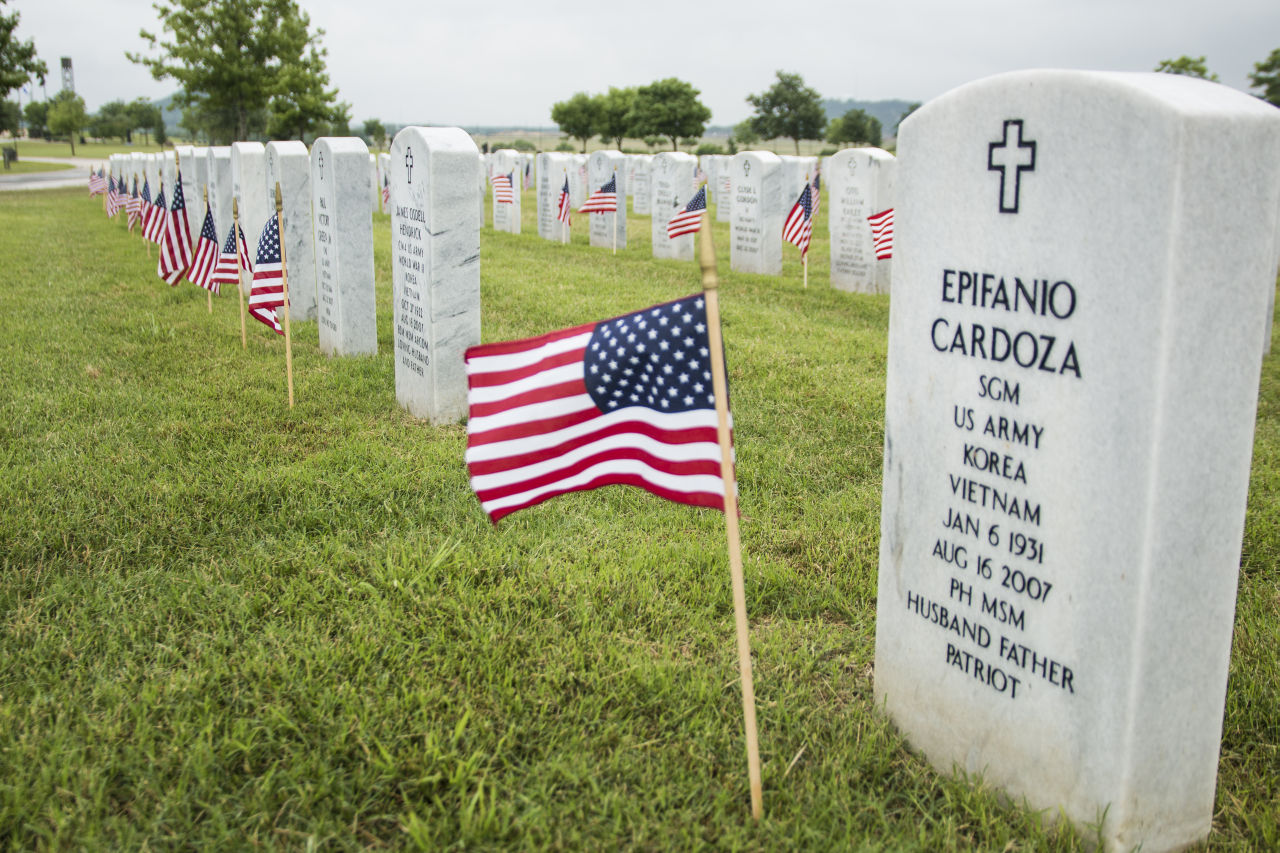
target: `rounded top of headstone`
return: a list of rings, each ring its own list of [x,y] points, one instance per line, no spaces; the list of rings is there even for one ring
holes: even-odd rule
[[[650,162],[668,161],[672,162],[681,163],[687,162],[692,163],[696,163],[697,159],[694,155],[683,152],[673,151],[675,152],[660,152],[652,157]]]
[[[324,150],[333,154],[346,153],[359,153],[368,154],[368,147],[360,137],[320,137],[313,142],[311,153],[313,158],[318,150]]]
[[[439,127],[405,126],[395,136],[392,143],[393,150],[408,144],[420,144],[424,151],[437,152],[462,152],[479,154],[479,150],[470,134],[458,127]],[[386,157],[385,163],[391,163],[391,154],[384,154],[379,157]]]
[[[858,147],[842,149],[824,160],[831,164],[839,164],[851,160],[860,162],[875,161],[892,161],[897,158],[891,153],[876,147]]]
[[[753,150],[740,152],[731,157],[731,164],[736,164],[744,162],[767,165],[779,165],[783,162],[777,154],[770,151]]]
[[[261,142],[253,141],[238,141],[233,143],[230,147],[233,152],[239,152],[242,154],[265,153],[265,147]]]
[[[297,140],[290,140],[286,141],[272,141],[266,144],[266,150],[281,156],[288,155],[308,155],[308,150],[305,144]]]

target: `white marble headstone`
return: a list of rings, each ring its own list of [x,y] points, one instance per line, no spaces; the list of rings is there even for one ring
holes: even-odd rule
[[[619,249],[626,248],[626,156],[615,150],[600,150],[589,155],[587,167],[588,175],[588,195],[597,191],[616,174],[617,180],[618,213],[592,213],[588,215],[589,240],[591,246],[609,248],[615,246]]]
[[[782,268],[782,230],[785,213],[782,200],[782,166],[778,155],[767,151],[747,151],[733,156],[729,168],[732,184],[730,247],[731,267],[732,271],[778,275]]]
[[[731,222],[732,203],[733,195],[732,156],[726,156],[721,160],[717,173],[715,189],[716,221],[721,222]]]
[[[206,190],[211,196],[212,190],[209,186],[208,162],[207,158],[208,146],[196,146],[193,150],[192,170],[194,175],[196,210],[196,228],[193,232],[193,237],[198,240],[204,217]],[[212,201],[210,201],[210,210],[212,210]]]
[[[938,769],[976,774],[1051,818],[1062,813],[1115,850],[1166,851],[1205,839],[1211,825],[1257,400],[1264,317],[1280,200],[1280,110],[1225,86],[1168,74],[1025,71],[980,80],[943,95],[904,120],[899,137],[898,215],[890,317],[875,674],[876,700]]]
[[[633,184],[630,188],[632,199],[632,212],[638,215],[650,215],[652,211],[650,194],[652,185],[652,172],[654,157],[649,155],[634,155],[631,176]]]
[[[575,211],[584,203],[589,194],[588,185],[588,156],[584,154],[572,154],[572,165],[569,174],[571,190],[571,203]]]
[[[654,156],[651,169],[650,205],[651,213],[651,241],[653,257],[686,260],[694,259],[694,234],[687,234],[671,240],[667,235],[668,221],[689,202],[695,191],[694,170],[698,162],[693,155],[681,152],[664,152]]]
[[[393,298],[395,338],[395,384],[397,401],[413,415],[438,423],[455,422],[467,414],[467,382],[463,356],[467,347],[480,344],[480,221],[473,203],[477,149],[469,134],[459,128],[406,127],[396,134],[391,150],[393,198],[392,225]]]
[[[242,141],[231,144],[231,171],[233,196],[238,205],[240,227],[244,232],[247,246],[251,257],[256,255],[256,246],[269,217],[274,215],[274,202],[269,203],[265,192],[265,148],[262,143],[254,141]],[[252,285],[252,275],[245,268],[241,273],[241,289],[247,299],[250,294]]]
[[[892,257],[879,258],[874,243],[871,218],[894,208],[895,189],[898,164],[895,156],[878,148],[853,148],[842,150],[833,155],[823,176],[828,192],[828,230],[830,238],[830,277],[832,286],[839,290],[864,293],[889,293]],[[891,255],[885,243],[879,255]]]
[[[209,193],[210,205],[219,239],[219,246],[223,244],[232,226],[232,201],[233,197],[230,162],[230,148],[225,146],[211,146],[206,149],[206,169],[209,180]]]
[[[310,153],[311,184],[319,347],[328,355],[376,354],[377,350],[376,306],[372,230],[372,201],[368,193],[369,170],[367,146],[359,137],[323,137],[315,140]]]
[[[193,241],[199,237],[203,214],[203,201],[196,183],[194,147],[189,145],[176,145],[174,150],[178,158],[178,164],[182,174],[185,211]],[[167,200],[172,205],[171,194]]]
[[[536,191],[538,232],[540,237],[559,242],[562,238],[562,223],[558,220],[559,198],[571,165],[571,156],[564,153],[544,152],[537,155],[536,166]]]
[[[501,149],[491,153],[490,160],[490,176],[509,176],[512,182],[512,191],[513,203],[498,203],[496,189],[491,193],[493,225],[494,230],[515,234],[521,233],[522,215],[521,205],[522,199],[521,185],[522,177],[520,158],[518,152],[512,149]]]
[[[278,182],[282,193],[281,239],[288,279],[291,320],[309,321],[317,319],[317,295],[313,241],[312,194],[310,184],[310,157],[307,147],[301,141],[270,141],[266,146],[264,187],[274,207],[275,188]]]

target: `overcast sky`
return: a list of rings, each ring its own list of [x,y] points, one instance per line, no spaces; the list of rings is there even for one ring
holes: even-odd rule
[[[713,113],[712,124],[734,124],[751,113],[744,96],[768,88],[777,69],[797,72],[825,97],[925,101],[970,80],[1004,71],[1036,67],[1150,71],[1160,59],[1202,54],[1224,84],[1248,90],[1247,73],[1280,44],[1280,0],[886,0],[876,3],[830,0],[791,3],[655,0],[645,3],[585,3],[560,0],[299,0],[315,27],[324,28],[330,75],[357,124],[370,116],[397,123],[548,126],[550,105],[579,91],[593,92],[675,76],[693,83]],[[91,111],[110,99],[161,98],[177,89],[174,81],[155,81],[123,54],[144,49],[139,29],[156,30],[158,19],[149,0],[9,0],[21,14],[17,37],[32,40],[52,71],[47,92],[57,91],[59,56],[72,57],[76,87]]]

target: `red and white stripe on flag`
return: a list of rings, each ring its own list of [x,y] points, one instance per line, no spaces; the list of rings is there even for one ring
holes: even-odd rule
[[[187,275],[189,281],[199,287],[209,290],[215,294],[220,293],[220,281],[214,277],[220,255],[220,251],[210,209],[206,206],[206,211],[203,221],[201,231]]]
[[[164,218],[164,230],[161,238],[157,274],[172,286],[176,286],[189,268],[192,258],[192,239],[187,218],[181,178],[179,177],[175,183],[172,205]]]
[[[473,488],[491,521],[562,494],[617,484],[632,485],[674,502],[723,509],[725,486],[721,476],[704,301],[699,294],[612,320],[570,328],[530,339],[470,347],[465,354],[469,406],[467,463]]]
[[[868,217],[872,232],[873,244],[877,260],[886,260],[892,258],[893,249],[894,209],[890,208]]]
[[[559,196],[557,220],[568,225],[571,215],[571,206],[569,186],[567,176]]]
[[[281,255],[279,229],[276,215],[272,214],[265,225],[258,244],[256,261],[253,267],[252,287],[247,310],[256,319],[283,335],[283,329],[278,320],[276,309],[284,306],[284,271]]]
[[[811,208],[811,186],[806,184],[784,224],[782,236],[784,240],[797,246],[802,254],[806,254],[810,242],[812,231]]]
[[[496,175],[492,177],[491,182],[494,190],[496,203],[509,204],[514,204],[514,193],[511,174],[505,175]]]
[[[579,210],[580,213],[617,213],[616,175],[594,192],[593,192]]]

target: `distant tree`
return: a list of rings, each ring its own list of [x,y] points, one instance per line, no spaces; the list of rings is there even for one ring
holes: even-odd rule
[[[72,157],[75,153],[75,139],[85,127],[88,121],[83,98],[69,91],[63,89],[50,102],[48,117],[49,129],[54,136],[67,136],[70,142]]]
[[[894,134],[896,135],[902,122],[922,106],[922,102],[913,102],[908,107],[900,116],[894,126]]]
[[[620,150],[626,137],[633,135],[631,129],[631,110],[635,100],[637,90],[633,87],[621,89],[611,86],[607,93],[595,96],[598,120],[595,130],[599,133],[601,141],[607,144],[613,141],[613,147]]]
[[[645,135],[642,140],[651,152],[663,143],[663,138],[655,135]]]
[[[16,11],[8,15],[0,15],[0,98],[5,97],[11,91],[27,83],[30,78],[34,76],[43,84],[47,73],[47,65],[36,56],[35,48],[31,39],[21,43],[15,38],[14,33],[21,15]],[[0,0],[0,6],[7,5],[8,0]]]
[[[588,142],[596,133],[600,123],[599,110],[599,103],[585,92],[580,92],[573,95],[570,99],[553,104],[551,111],[551,120],[559,126],[560,131],[572,138],[580,140],[582,144],[582,153],[586,152]]]
[[[725,149],[720,145],[709,143],[705,143],[697,146],[694,154],[699,156],[704,155],[721,155],[725,153]]]
[[[1261,89],[1262,93],[1258,97],[1280,108],[1280,48],[1276,48],[1264,61],[1255,63],[1254,70],[1249,76],[1251,88]]]
[[[163,119],[163,114],[159,114],[158,118],[158,122],[152,129],[152,133],[155,143],[163,148],[168,141],[167,130],[165,123]]]
[[[49,134],[47,125],[49,104],[45,101],[38,102],[32,101],[27,104],[24,110],[24,115],[27,126],[28,135],[33,138],[48,138]]]
[[[671,77],[638,88],[630,115],[634,134],[639,137],[660,136],[670,140],[673,151],[677,149],[680,138],[700,138],[711,116],[711,110],[701,103],[697,96],[701,93],[687,82]]]
[[[6,131],[12,134],[16,135],[20,129],[23,113],[22,109],[18,102],[4,99],[0,103],[0,131]]]
[[[801,75],[776,71],[777,82],[762,94],[749,95],[746,100],[756,109],[751,121],[754,129],[762,137],[768,139],[784,137],[794,139],[796,154],[799,154],[799,143],[801,139],[821,140],[827,122],[820,95],[815,89],[805,86]]]
[[[733,130],[731,140],[735,145],[748,146],[752,145],[758,142],[760,137],[754,127],[751,119],[746,119],[736,125]]]
[[[1160,72],[1193,77],[1218,82],[1218,74],[1209,72],[1205,63],[1206,56],[1192,57],[1183,55],[1174,60],[1166,59],[1161,61],[1154,70]]]
[[[134,118],[128,106],[123,100],[113,100],[102,105],[96,113],[89,117],[86,128],[91,136],[103,139],[112,138],[118,138],[123,142],[130,142],[134,123]]]
[[[838,144],[865,144],[873,146],[880,146],[882,129],[879,120],[860,109],[855,108],[847,111],[843,116],[831,121],[827,133],[827,141]]]
[[[263,133],[269,120],[283,132],[302,134],[321,123],[344,126],[349,120],[344,105],[336,102],[336,90],[330,90],[323,63],[324,51],[317,46],[324,30],[311,31],[309,17],[294,0],[159,0],[154,4],[168,39],[142,30],[141,36],[158,56],[125,53],[128,59],[149,69],[155,79],[174,79],[181,87],[173,102],[184,111],[183,125],[194,132],[202,131],[213,141],[226,143]]]
[[[156,127],[163,127],[163,116],[159,107],[143,98],[139,97],[128,104],[127,109],[132,121],[131,127],[136,131],[143,133],[144,142],[149,142],[149,137],[154,131]]]
[[[558,152],[574,152],[574,146],[570,143],[566,141],[561,141],[556,146],[554,150]]]
[[[364,138],[372,146],[381,147],[387,136],[386,127],[381,121],[375,118],[371,118],[364,121],[362,129]]]

